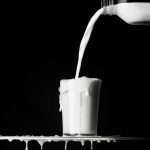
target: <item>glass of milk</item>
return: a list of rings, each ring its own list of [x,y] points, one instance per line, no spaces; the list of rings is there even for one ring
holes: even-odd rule
[[[60,89],[59,87],[60,95],[59,97],[60,101],[60,110],[62,111],[63,131],[63,136],[92,136],[97,135],[98,114],[100,91],[102,80],[95,78],[91,78],[82,77],[75,79],[61,80],[60,83]]]

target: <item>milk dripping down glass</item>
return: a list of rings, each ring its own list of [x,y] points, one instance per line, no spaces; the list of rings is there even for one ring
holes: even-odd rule
[[[116,15],[122,19],[124,21],[129,24],[134,25],[150,25],[150,0],[148,1],[144,1],[126,0],[102,0],[101,3],[101,7],[105,8],[103,14],[110,15]]]

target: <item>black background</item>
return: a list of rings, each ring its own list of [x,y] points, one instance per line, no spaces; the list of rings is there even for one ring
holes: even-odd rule
[[[1,62],[1,82],[0,135],[43,135],[47,136],[58,135],[62,135],[62,118],[59,109],[59,94],[58,89],[60,80],[74,78],[76,69],[79,45],[87,24],[91,17],[99,8],[99,1],[94,2],[80,3],[70,1],[69,3],[63,1],[56,4],[42,4],[38,3],[32,4],[20,4],[19,8],[8,6],[3,13],[4,20],[2,24],[2,33]],[[83,76],[99,78],[103,80],[101,91],[99,110],[98,135],[107,135],[134,136],[138,137],[143,136],[149,137],[150,133],[149,125],[149,85],[148,81],[149,77],[149,44],[150,26],[135,26],[129,25],[124,22],[117,16],[100,16],[95,26],[84,56],[80,75]],[[64,143],[60,141],[60,145],[53,144],[46,147],[62,148]],[[104,147],[108,147],[107,143],[95,144],[94,148]],[[78,144],[72,143],[69,149],[82,147]],[[9,147],[19,146],[19,142],[12,142]],[[38,147],[37,142],[32,142],[31,147]],[[9,143],[2,142],[5,147]],[[131,142],[132,147],[135,142]],[[89,148],[87,143],[85,147]],[[113,144],[117,147],[119,144]],[[108,146],[112,147],[113,143]]]

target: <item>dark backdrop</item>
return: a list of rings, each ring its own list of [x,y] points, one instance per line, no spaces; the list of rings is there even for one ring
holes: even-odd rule
[[[99,9],[99,2],[83,4],[75,2],[65,3],[64,1],[57,4],[41,5],[37,3],[33,5],[27,4],[25,8],[21,5],[16,9],[11,7],[6,9],[5,14],[2,31],[3,31],[2,44],[4,45],[1,49],[1,84],[0,135],[62,135],[62,118],[59,109],[59,94],[58,89],[60,80],[74,78],[76,69],[79,45],[87,24],[92,15]],[[97,21],[84,56],[80,75],[83,76],[99,78],[103,80],[101,91],[99,110],[98,135],[144,136],[149,137],[150,133],[149,125],[149,85],[148,81],[149,75],[149,44],[150,26],[132,26],[125,23],[116,16],[101,16]]]

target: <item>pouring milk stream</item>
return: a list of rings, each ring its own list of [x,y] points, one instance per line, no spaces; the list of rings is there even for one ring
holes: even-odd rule
[[[145,25],[150,25],[150,3],[121,3],[114,5],[106,6],[98,10],[93,16],[89,22],[86,28],[85,32],[81,41],[79,50],[78,61],[77,65],[75,78],[78,78],[81,66],[83,55],[88,42],[92,32],[94,26],[96,22],[100,15],[104,14],[105,15],[116,15],[122,19],[124,21],[129,24],[134,25],[144,24]]]

